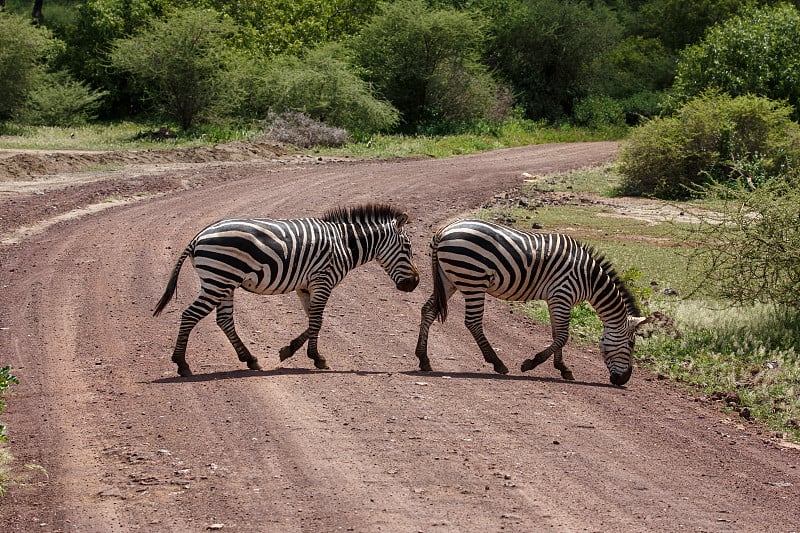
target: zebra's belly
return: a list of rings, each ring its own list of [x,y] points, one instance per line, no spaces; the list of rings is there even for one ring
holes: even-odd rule
[[[252,293],[263,295],[268,295],[287,294],[293,292],[305,284],[295,282],[285,283],[276,283],[276,280],[268,279],[255,272],[251,272],[245,275],[240,286],[245,290]]]

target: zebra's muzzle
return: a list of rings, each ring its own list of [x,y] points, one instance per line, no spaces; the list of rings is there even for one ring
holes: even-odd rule
[[[410,277],[404,278],[400,280],[396,284],[396,288],[401,291],[406,292],[412,292],[417,286],[419,282],[419,276],[415,275]]]
[[[624,372],[620,373],[616,373],[612,372],[610,375],[610,379],[611,383],[617,386],[621,386],[626,384],[630,378],[632,374],[632,367],[630,367]]]

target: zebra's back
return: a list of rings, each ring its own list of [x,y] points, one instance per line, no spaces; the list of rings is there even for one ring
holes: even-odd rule
[[[304,285],[312,274],[330,261],[331,251],[336,242],[330,225],[318,219],[308,218],[289,220],[255,219],[224,219],[209,226],[196,235],[194,242],[193,261],[199,277],[221,287],[240,286],[249,291],[261,294],[281,294],[291,292]]]
[[[561,234],[530,233],[476,219],[465,219],[449,225],[441,230],[436,246],[439,264],[448,276],[462,292],[471,288],[482,288],[492,296],[511,301],[546,300],[553,291],[564,287],[593,264],[591,253],[571,237]]]

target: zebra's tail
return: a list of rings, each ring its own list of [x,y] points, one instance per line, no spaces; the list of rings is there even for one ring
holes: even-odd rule
[[[183,263],[188,256],[194,251],[195,241],[193,240],[186,248],[178,259],[174,267],[164,293],[157,304],[153,314],[154,317],[160,316],[159,315],[176,292],[179,273]]]
[[[448,300],[444,285],[443,279],[444,273],[441,269],[438,259],[438,246],[441,239],[441,232],[437,232],[430,243],[431,249],[432,270],[434,287],[433,294],[433,303],[432,310],[440,322],[444,323],[447,317],[448,311]]]

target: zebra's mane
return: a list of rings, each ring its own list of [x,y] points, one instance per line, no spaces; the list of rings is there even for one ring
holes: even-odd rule
[[[619,276],[613,266],[607,258],[593,247],[585,244],[580,245],[588,252],[598,265],[609,277],[619,292],[626,304],[629,314],[633,316],[641,316],[641,312],[636,299],[633,293]]]
[[[403,214],[403,210],[389,204],[381,203],[370,203],[347,207],[336,207],[331,209],[324,213],[322,220],[326,222],[367,222],[379,220],[389,220],[397,218]]]

